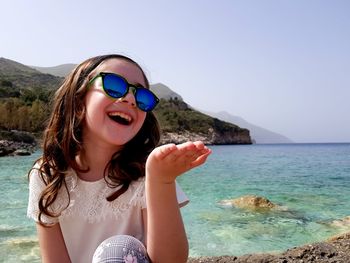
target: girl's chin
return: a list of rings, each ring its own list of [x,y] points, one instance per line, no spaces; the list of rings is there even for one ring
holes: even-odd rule
[[[130,141],[133,137],[129,137],[121,138],[120,137],[116,139],[111,138],[109,141],[111,145],[118,147],[121,147]]]

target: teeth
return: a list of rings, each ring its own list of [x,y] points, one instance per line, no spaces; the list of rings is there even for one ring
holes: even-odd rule
[[[117,116],[122,118],[129,122],[133,119],[128,115],[120,112],[112,112],[107,114],[110,116]]]

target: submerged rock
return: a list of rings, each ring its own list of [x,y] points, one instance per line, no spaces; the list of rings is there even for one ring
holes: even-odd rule
[[[241,197],[233,199],[225,200],[221,200],[219,203],[220,205],[227,206],[235,207],[245,209],[255,210],[260,209],[271,209],[279,206],[277,206],[277,205],[271,202],[271,201],[264,197],[253,195],[246,195]]]
[[[350,216],[348,216],[341,219],[338,219],[331,222],[331,225],[337,227],[347,227],[345,228],[349,227],[350,229]]]

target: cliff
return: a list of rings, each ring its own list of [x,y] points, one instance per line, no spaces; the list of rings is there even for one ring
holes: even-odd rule
[[[163,132],[161,139],[161,144],[171,143],[175,143],[177,144],[185,142],[189,140],[192,141],[196,141],[200,140],[207,145],[221,145],[244,144],[252,144],[250,139],[248,130],[244,130],[229,132],[221,132],[217,130],[215,132],[214,129],[210,129],[207,133],[192,133],[187,131],[181,132]]]
[[[155,113],[159,121],[163,131],[162,138],[162,143],[181,143],[191,139],[193,141],[200,140],[209,145],[244,144],[251,144],[252,142],[250,137],[249,130],[240,128],[236,125],[213,118],[193,109],[182,100],[170,98],[169,100],[162,99],[158,107],[156,108]]]

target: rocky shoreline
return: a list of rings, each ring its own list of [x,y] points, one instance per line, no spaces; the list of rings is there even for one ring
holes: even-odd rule
[[[164,132],[161,138],[160,144],[164,144],[171,143],[179,144],[190,140],[193,141],[201,140],[207,145],[220,145],[243,144],[252,144],[249,135],[249,131],[242,129],[234,133],[222,134],[218,134],[214,131],[210,131],[210,134],[202,134],[187,132],[176,133]],[[5,132],[0,133],[0,157],[7,156],[12,156],[19,155],[23,156],[32,154],[37,149],[39,144],[36,140],[33,135],[27,132],[15,131],[8,132],[4,138],[3,134]]]
[[[14,156],[18,155],[20,156],[31,155],[35,151],[36,151],[38,147],[38,143],[35,137],[32,133],[21,131],[13,130],[9,131],[5,130],[0,130],[0,157],[7,156]]]
[[[190,258],[186,263],[227,263],[231,262],[236,263],[292,263],[296,262],[301,263],[306,263],[310,262],[315,263],[350,263],[350,232],[333,237],[325,241],[292,248],[284,252],[277,254],[270,254],[266,253],[262,254],[251,254],[235,257],[237,256],[224,256],[210,257]]]
[[[250,139],[249,131],[245,129],[238,129],[233,132],[231,131],[225,132],[219,131],[213,130],[215,129],[211,129],[206,133],[196,133],[187,131],[179,132],[163,132],[161,138],[161,144],[174,143],[178,144],[183,143],[187,141],[196,141],[200,140],[207,145],[227,145],[248,144],[252,144],[251,137]]]
[[[35,143],[30,143],[18,142],[6,140],[0,140],[0,157],[7,156],[22,156],[31,155],[37,148],[37,144]]]

